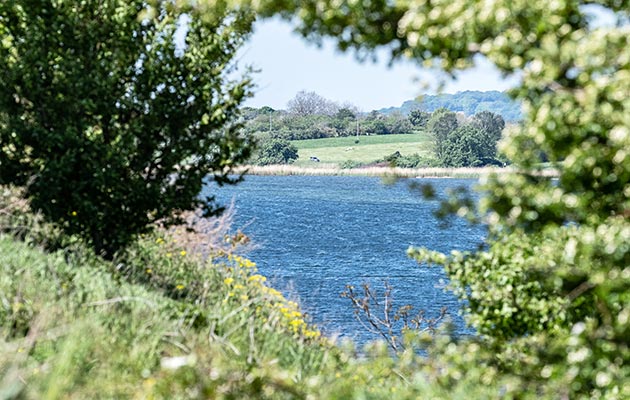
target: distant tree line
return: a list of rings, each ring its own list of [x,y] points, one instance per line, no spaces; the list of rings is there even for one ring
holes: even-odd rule
[[[301,91],[288,104],[287,110],[275,110],[269,107],[255,108],[245,108],[243,113],[245,134],[258,138],[260,148],[254,162],[261,165],[290,163],[297,158],[297,152],[292,152],[289,148],[289,141],[360,135],[410,134],[424,132],[430,133],[434,141],[434,157],[430,158],[413,155],[404,156],[397,152],[389,156],[383,160],[398,166],[405,167],[437,166],[456,167],[499,165],[504,163],[497,158],[496,145],[505,126],[505,120],[499,114],[488,111],[482,111],[471,117],[443,108],[430,112],[417,108],[409,111],[406,116],[398,112],[385,114],[375,110],[368,113],[360,113],[356,106],[349,104],[340,105],[312,92]]]
[[[379,110],[380,113],[388,114],[396,112],[405,115],[409,115],[412,110],[421,109],[429,112],[433,112],[441,108],[445,108],[455,112],[461,112],[468,116],[472,116],[484,111],[490,111],[500,115],[505,121],[514,122],[522,120],[522,112],[520,103],[510,98],[506,93],[497,91],[464,91],[454,94],[424,95],[417,99],[404,102],[400,107],[390,107]]]
[[[271,138],[289,140],[299,140],[361,135],[404,134],[416,133],[416,129],[407,117],[399,113],[393,113],[386,115],[376,111],[368,113],[361,113],[356,106],[349,104],[338,104],[326,99],[316,93],[301,91],[289,102],[286,110],[275,110],[269,107],[255,108],[245,108],[243,113],[245,125],[244,129],[247,134],[252,135],[264,140]]]

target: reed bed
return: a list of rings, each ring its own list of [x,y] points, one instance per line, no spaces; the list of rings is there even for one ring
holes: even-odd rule
[[[292,175],[311,176],[362,176],[385,177],[420,178],[478,178],[493,173],[498,174],[513,173],[518,171],[514,168],[510,167],[450,168],[414,168],[380,167],[380,166],[345,169],[340,168],[333,165],[329,166],[311,167],[302,167],[291,165],[269,165],[267,166],[246,166],[241,168],[239,172],[244,172],[251,175],[273,175],[288,176]],[[557,176],[557,171],[553,169],[540,170],[539,175],[553,177]]]

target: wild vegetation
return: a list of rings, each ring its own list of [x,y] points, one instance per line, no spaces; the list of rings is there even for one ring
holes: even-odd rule
[[[587,9],[592,3],[573,0],[480,2],[469,0],[441,2],[378,1],[233,1],[235,15],[225,2],[142,2],[89,0],[83,3],[14,1],[0,3],[0,80],[0,180],[25,186],[21,189],[3,186],[0,209],[0,395],[5,398],[367,398],[557,398],[630,399],[630,129],[630,29],[627,23],[629,3],[623,0],[597,2],[617,20],[612,26],[593,25]],[[373,345],[360,355],[322,340],[297,307],[267,285],[252,263],[227,246],[206,259],[174,241],[178,234],[157,230],[152,221],[195,206],[201,182],[210,171],[220,183],[231,166],[247,157],[246,145],[229,125],[248,84],[226,80],[223,72],[252,20],[237,7],[267,16],[279,14],[294,21],[306,36],[332,36],[342,49],[353,48],[365,55],[384,45],[395,59],[405,57],[451,71],[472,65],[475,56],[483,55],[505,73],[522,71],[522,82],[511,94],[525,105],[524,123],[510,130],[500,146],[514,169],[485,178],[479,207],[461,192],[444,204],[443,209],[488,225],[489,239],[478,252],[442,254],[425,249],[409,249],[410,257],[446,269],[452,288],[465,302],[464,312],[479,336],[453,339],[446,330],[420,337],[407,329],[399,353],[391,354],[384,343]],[[185,14],[191,18],[188,54],[172,42],[177,19]],[[541,172],[541,160],[550,163],[559,173],[554,181]],[[154,181],[151,166],[167,175]],[[227,236],[232,243],[246,241],[241,235]],[[93,66],[95,80],[85,73],[85,65]],[[154,204],[165,198],[164,209]]]
[[[55,222],[68,234],[81,234],[97,252],[111,257],[159,220],[176,220],[181,211],[203,208],[209,216],[219,208],[211,199],[200,199],[198,195],[205,179],[211,178],[222,184],[234,182],[231,167],[247,160],[251,152],[251,140],[239,134],[236,117],[240,103],[248,96],[251,86],[248,76],[235,80],[230,74],[235,53],[250,30],[253,16],[249,13],[223,9],[205,19],[193,8],[179,9],[165,2],[157,2],[149,7],[145,1],[86,1],[78,5],[68,1],[29,2],[20,0],[0,3],[0,183],[24,185],[32,204],[48,221]],[[185,16],[190,18],[185,47],[178,48],[176,41],[178,21]]]
[[[261,146],[257,156],[253,160],[254,164],[260,165],[293,163],[296,157],[287,157],[284,150],[289,143],[279,144],[290,140],[299,150],[309,150],[308,156],[302,151],[297,165],[313,167],[313,162],[333,163],[344,168],[386,163],[395,167],[416,168],[441,166],[446,167],[463,167],[505,164],[505,160],[499,161],[496,145],[506,124],[500,115],[487,111],[480,112],[469,118],[443,108],[431,113],[416,109],[406,118],[398,114],[383,115],[375,110],[363,116],[349,108],[342,108],[316,94],[301,92],[290,102],[288,111],[275,111],[268,107],[246,110],[245,133],[257,138]],[[403,148],[399,143],[407,143]]]
[[[605,398],[630,398],[630,273],[629,224],[630,206],[630,104],[626,95],[630,90],[630,29],[627,23],[629,5],[627,1],[601,1],[596,4],[614,20],[614,24],[594,24],[591,2],[564,0],[554,2],[526,1],[372,2],[309,0],[278,3],[262,1],[259,7],[260,13],[299,17],[298,31],[311,38],[330,36],[344,49],[355,49],[362,55],[384,46],[391,51],[392,59],[411,58],[424,65],[435,65],[449,72],[472,66],[475,57],[484,56],[506,75],[519,70],[523,80],[510,94],[525,105],[523,123],[510,130],[499,147],[515,167],[514,173],[490,175],[482,185],[484,195],[478,207],[462,193],[446,204],[445,209],[488,224],[490,233],[486,248],[478,252],[441,254],[424,249],[411,249],[409,254],[422,263],[427,262],[443,267],[451,279],[451,286],[467,304],[464,311],[481,336],[451,345],[451,350],[439,357],[454,355],[462,362],[457,369],[445,368],[439,371],[455,393],[461,380],[476,376],[480,385],[492,385],[504,378],[510,382],[498,385],[492,397]],[[557,181],[538,175],[544,160],[559,170]]]
[[[377,110],[380,112],[386,114],[399,112],[404,115],[410,115],[415,110],[422,110],[426,112],[434,112],[441,108],[445,108],[454,112],[460,112],[469,117],[484,111],[490,111],[498,114],[506,121],[513,123],[519,122],[523,117],[522,108],[520,103],[512,98],[505,92],[493,91],[465,91],[454,94],[448,94],[444,93],[436,95],[425,94],[414,100],[405,101],[400,107],[390,107]]]

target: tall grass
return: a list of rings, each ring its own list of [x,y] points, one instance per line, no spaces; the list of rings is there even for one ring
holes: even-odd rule
[[[344,169],[329,165],[327,166],[309,168],[290,165],[271,165],[269,166],[250,166],[243,169],[246,173],[254,175],[293,175],[316,176],[362,176],[385,177],[420,178],[478,178],[486,175],[493,174],[513,173],[517,171],[509,167],[504,168],[496,167],[470,168],[403,168],[381,167],[371,167]],[[556,176],[555,170],[543,170],[540,175],[549,176]]]
[[[404,337],[406,351],[393,356],[382,341],[370,345],[359,356],[351,343],[340,347],[320,335],[297,306],[267,284],[253,262],[235,254],[244,240],[228,233],[229,217],[212,222],[193,221],[197,216],[191,215],[190,233],[156,229],[155,234],[145,235],[112,262],[98,258],[76,238],[63,238],[63,247],[51,251],[47,238],[59,231],[30,213],[16,190],[0,190],[0,399],[398,399],[443,398],[479,399],[502,397],[507,384],[499,380],[491,367],[478,366],[478,359],[462,359],[447,337],[437,336],[433,346],[428,346],[432,339],[409,334]],[[418,348],[442,354],[440,359],[419,355]],[[476,354],[474,348],[462,354]]]

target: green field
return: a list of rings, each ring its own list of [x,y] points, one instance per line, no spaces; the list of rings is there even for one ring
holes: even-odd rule
[[[345,137],[292,141],[298,149],[299,158],[294,164],[298,166],[315,166],[319,164],[311,161],[309,157],[317,157],[322,162],[318,165],[329,164],[340,164],[348,160],[364,163],[368,163],[380,160],[398,150],[402,155],[411,155],[415,153],[426,156],[431,155],[432,145],[432,139],[427,133],[419,133],[415,134],[364,136],[358,138],[359,143],[355,143],[357,137]]]

